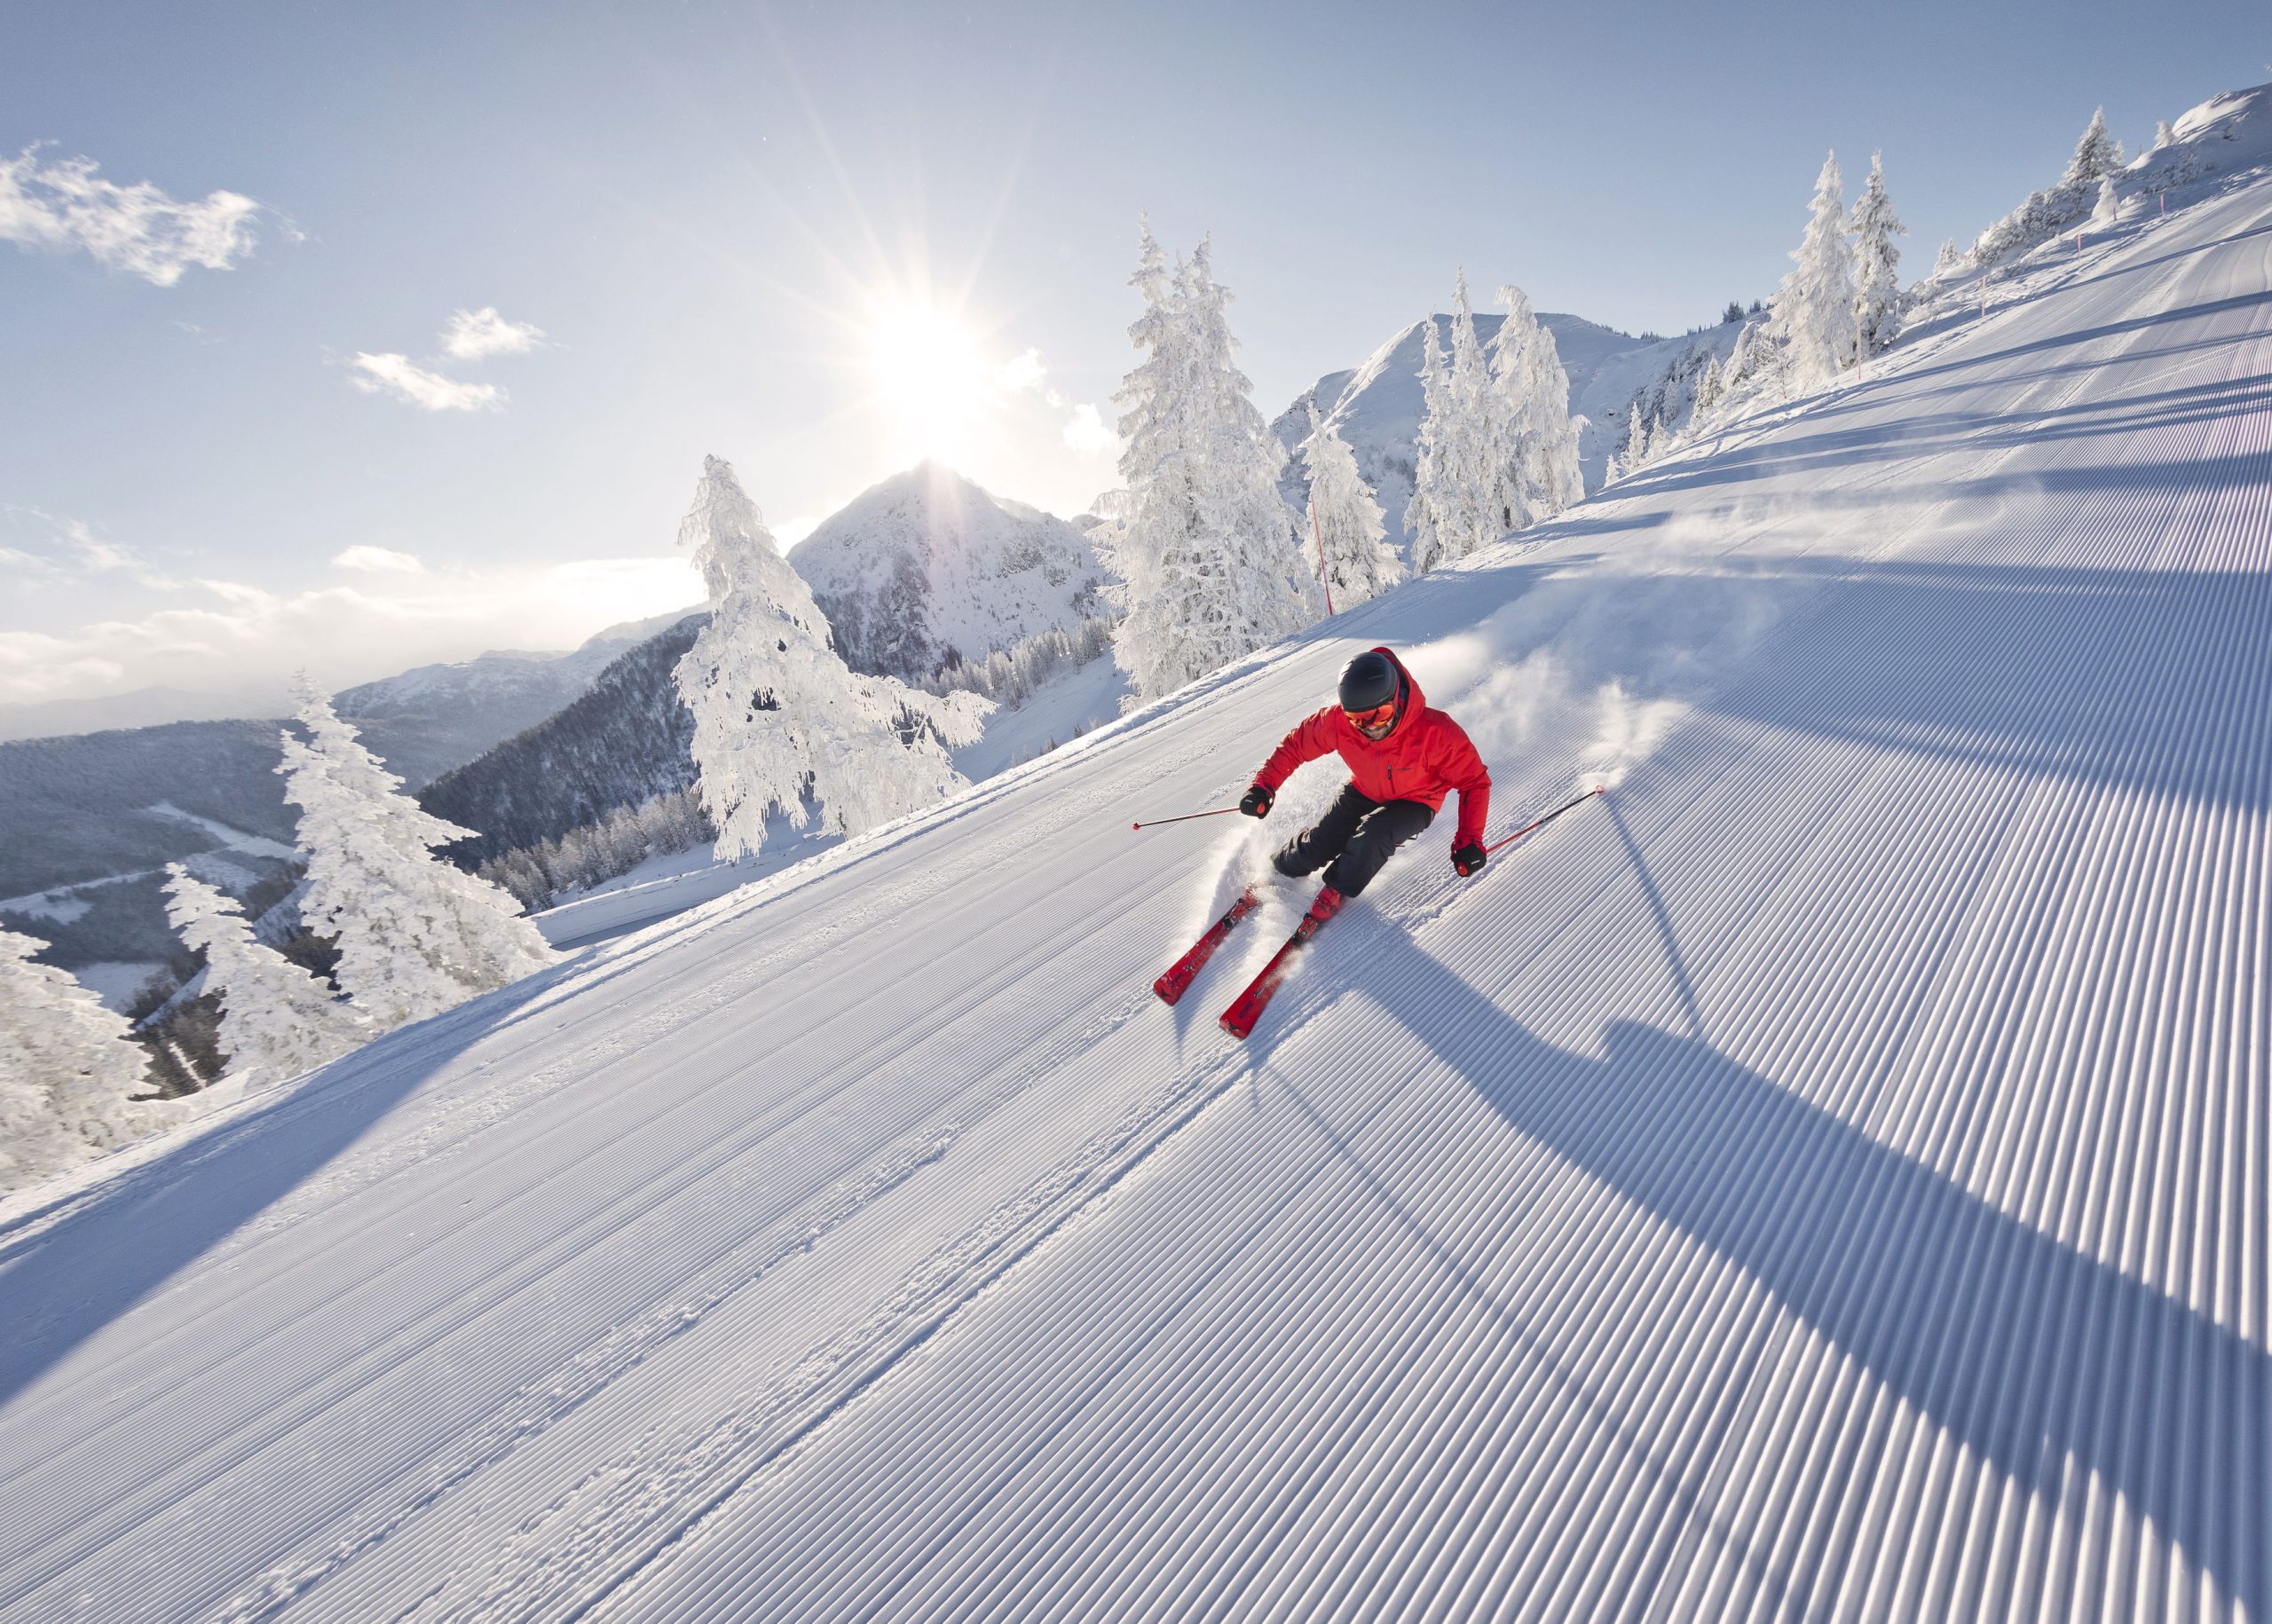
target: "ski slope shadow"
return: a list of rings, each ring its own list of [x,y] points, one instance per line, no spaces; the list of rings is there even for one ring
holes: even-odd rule
[[[2188,571],[1825,560],[1779,564],[1785,577],[1848,572],[1802,635],[1780,640],[1771,679],[1732,683],[1706,701],[1718,713],[1872,747],[2058,777],[2095,794],[2121,788],[2259,811],[2272,806],[2272,575],[2260,571]]]
[[[40,1210],[0,1230],[0,1297],[6,1301],[7,1336],[0,1349],[0,1409],[99,1332],[330,1163],[468,1046],[547,991],[572,966],[532,976],[430,1021],[379,1039],[258,1111],[190,1138],[161,1156],[54,1209]]]
[[[1735,1265],[1903,1401],[2015,1486],[2055,1503],[2071,1461],[2117,1494],[2134,1518],[2161,1532],[2253,1618],[2272,1604],[2272,1548],[2250,1524],[2272,1497],[2263,1429],[2272,1412],[2272,1358],[2211,1320],[2025,1225],[1700,1042],[1628,1021],[1612,1024],[1601,1060],[1556,1049],[1398,933],[1382,932],[1369,983],[1377,1004],[1452,1068],[1513,1129]],[[1844,1560],[1846,1540],[1805,1541],[1783,1571],[1762,1574],[1779,1598],[1816,1596],[1825,1564]],[[2034,1607],[2061,1616],[2073,1574],[2052,1571]]]

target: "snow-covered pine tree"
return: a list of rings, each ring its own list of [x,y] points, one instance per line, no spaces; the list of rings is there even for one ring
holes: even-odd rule
[[[935,697],[888,678],[852,672],[837,652],[830,627],[803,579],[792,568],[726,461],[709,455],[679,534],[707,583],[711,619],[674,668],[675,687],[695,721],[692,747],[703,803],[717,830],[716,855],[729,862],[761,849],[769,815],[778,812],[795,829],[814,823],[851,835],[935,803],[966,785],[947,749],[976,741],[992,703],[966,690]]]
[[[1496,422],[1500,414],[1477,334],[1468,286],[1463,266],[1457,270],[1451,325],[1448,398],[1451,409],[1442,448],[1447,474],[1448,557],[1463,556],[1504,534],[1503,504],[1495,499],[1495,469],[1503,437]]]
[[[288,731],[281,736],[286,800],[301,808],[296,840],[309,864],[301,915],[312,930],[336,937],[341,957],[334,976],[359,1013],[381,1032],[433,1015],[547,966],[555,956],[507,892],[431,855],[435,849],[474,836],[471,831],[426,813],[359,741],[355,728],[337,717],[325,694],[304,680],[297,718],[309,735],[305,743]]]
[[[1795,268],[1785,277],[1774,303],[1768,332],[1783,351],[1795,393],[1826,387],[1857,359],[1858,338],[1854,312],[1853,252],[1847,238],[1842,175],[1834,152],[1826,158],[1815,187],[1809,224],[1800,248],[1792,254]]]
[[[1493,497],[1501,505],[1493,516],[1495,532],[1519,529],[1556,515],[1584,497],[1578,428],[1568,410],[1569,383],[1552,334],[1538,322],[1527,296],[1516,286],[1502,287],[1498,298],[1509,308],[1492,348],[1491,397],[1495,409],[1487,414],[1495,446]]]
[[[2118,172],[2125,160],[2120,144],[2110,134],[2102,106],[2095,110],[2079,142],[2058,188],[2079,208],[2096,199],[2101,178]]]
[[[1416,439],[1414,489],[1404,513],[1404,524],[1411,538],[1410,562],[1414,574],[1425,573],[1451,556],[1448,533],[1453,519],[1445,441],[1455,431],[1448,377],[1432,317],[1424,323],[1423,362],[1419,375],[1423,384],[1424,412]]]
[[[238,903],[178,863],[169,865],[167,918],[189,947],[205,954],[205,991],[216,997],[221,1006],[220,1045],[232,1072],[257,1070],[264,1082],[279,1082],[312,1069],[355,1046],[372,1035],[365,1024],[314,977],[257,939]]]
[[[2158,122],[2153,145],[2153,150],[2159,150],[2174,145],[2177,139],[2173,128],[2170,121],[2165,119]]]
[[[1310,432],[1302,445],[1317,539],[1335,607],[1345,611],[1377,595],[1402,579],[1403,570],[1393,549],[1386,542],[1384,513],[1361,475],[1353,450],[1330,424],[1321,423],[1314,402],[1308,406]]]
[[[1643,416],[1640,399],[1637,394],[1630,404],[1623,449],[1628,471],[1645,466],[1647,458],[1647,426]]]
[[[1945,240],[1940,248],[1932,272],[1932,280],[1937,281],[1944,280],[1960,267],[1963,262],[1963,257],[1953,238]]]
[[[1251,384],[1238,369],[1227,314],[1231,293],[1211,275],[1211,244],[1204,240],[1171,278],[1147,225],[1134,284],[1146,308],[1129,331],[1145,358],[1125,378],[1116,398],[1127,408],[1119,423],[1127,445],[1120,464],[1129,489],[1125,523],[1107,544],[1126,616],[1114,635],[1114,654],[1140,699],[1157,698],[1298,629],[1321,614],[1322,595],[1306,564],[1296,515],[1277,493],[1276,478],[1286,455],[1251,401]]]
[[[66,972],[32,958],[48,944],[36,938],[0,926],[0,1190],[16,1188],[162,1125],[172,1112],[163,1102],[130,1098],[148,1085],[148,1057],[130,1037],[130,1025]]]
[[[1856,204],[1850,227],[1855,236],[1854,262],[1857,286],[1854,311],[1860,355],[1874,355],[1889,347],[1897,333],[1905,304],[1897,276],[1899,251],[1892,239],[1907,232],[1895,214],[1885,187],[1881,154],[1874,153],[1864,192]]]
[[[1214,522],[1223,531],[1221,554],[1227,566],[1222,574],[1231,640],[1242,645],[1220,664],[1298,631],[1322,616],[1322,591],[1305,563],[1298,516],[1284,501],[1278,482],[1289,456],[1252,401],[1252,384],[1235,364],[1237,346],[1226,313],[1235,296],[1212,276],[1211,240],[1203,236],[1187,264],[1185,304],[1196,374],[1203,382],[1205,459]]]

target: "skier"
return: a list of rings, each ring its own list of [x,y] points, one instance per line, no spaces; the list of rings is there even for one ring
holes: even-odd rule
[[[1460,809],[1450,859],[1456,872],[1469,878],[1480,871],[1487,859],[1482,842],[1491,785],[1487,771],[1462,727],[1445,713],[1428,707],[1423,692],[1389,648],[1377,647],[1352,658],[1340,679],[1337,706],[1319,710],[1290,732],[1266,762],[1240,803],[1240,810],[1258,819],[1268,816],[1277,790],[1298,767],[1337,750],[1353,774],[1323,817],[1280,847],[1273,861],[1279,873],[1298,878],[1325,869],[1325,884],[1307,917],[1318,926],[1335,915],[1345,899],[1360,895],[1396,848],[1428,826],[1450,789],[1460,791]]]

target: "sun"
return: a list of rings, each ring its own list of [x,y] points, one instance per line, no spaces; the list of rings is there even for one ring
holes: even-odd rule
[[[954,313],[921,301],[900,299],[876,305],[867,325],[868,354],[879,406],[892,422],[903,449],[918,457],[935,457],[952,463],[973,449],[996,401],[996,379],[974,336]]]

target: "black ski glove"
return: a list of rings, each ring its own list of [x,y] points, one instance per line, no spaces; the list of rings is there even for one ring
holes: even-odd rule
[[[1266,817],[1273,805],[1274,796],[1271,791],[1258,782],[1251,786],[1239,803],[1239,810],[1248,816],[1258,818]]]
[[[1463,877],[1471,877],[1482,870],[1487,863],[1487,852],[1479,843],[1471,842],[1455,847],[1451,855],[1452,863],[1457,873]]]

